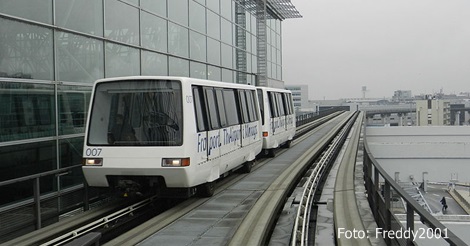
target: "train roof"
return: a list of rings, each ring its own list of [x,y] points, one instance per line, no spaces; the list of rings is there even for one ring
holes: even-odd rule
[[[100,83],[113,82],[117,81],[130,80],[177,80],[186,83],[201,85],[211,86],[218,87],[226,87],[224,86],[235,88],[255,89],[256,87],[252,85],[241,84],[225,82],[216,81],[200,79],[186,77],[170,76],[126,76],[122,77],[117,77],[101,79],[97,80],[94,84]]]

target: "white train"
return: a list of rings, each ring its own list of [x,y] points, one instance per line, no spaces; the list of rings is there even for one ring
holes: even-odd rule
[[[203,196],[212,196],[214,189],[214,181],[223,175],[241,166],[245,172],[249,172],[257,154],[261,152],[263,143],[261,135],[262,125],[256,87],[247,85],[217,82],[189,78],[167,77],[134,76],[98,80],[94,86],[85,137],[83,172],[88,184],[97,187],[117,187],[126,192],[131,192],[146,188],[160,191],[162,196],[176,194],[190,196],[197,192]],[[271,121],[265,116],[265,122]],[[278,133],[277,127],[272,133]],[[265,89],[259,89],[264,93]]]
[[[262,119],[263,152],[263,154],[269,157],[275,157],[275,149],[281,146],[289,148],[290,146],[296,131],[295,112],[294,112],[292,95],[292,91],[267,87],[257,87],[258,94]]]

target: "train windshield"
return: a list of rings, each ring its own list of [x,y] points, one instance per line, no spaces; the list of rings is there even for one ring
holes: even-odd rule
[[[90,123],[88,133],[88,145],[133,146],[178,146],[182,144],[182,135],[183,127],[181,82],[172,80],[137,80],[133,81],[128,80],[114,82],[100,83],[97,85],[93,100]]]

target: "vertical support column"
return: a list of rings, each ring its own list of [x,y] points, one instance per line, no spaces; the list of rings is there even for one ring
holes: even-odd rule
[[[258,73],[256,86],[267,86],[267,48],[266,25],[266,0],[257,0],[256,9],[257,31],[257,59]]]
[[[406,206],[406,222],[407,220],[406,226],[406,230],[411,231],[409,232],[414,231],[414,211],[410,203],[407,203]],[[414,245],[413,241],[413,237],[411,237],[407,239],[407,244],[408,246],[412,246]]]
[[[385,206],[385,210],[384,221],[385,219],[384,227],[384,231],[390,231],[391,229],[391,217],[392,219],[391,212],[391,199],[392,195],[391,193],[390,184],[387,182],[385,182],[384,187],[384,196]],[[391,245],[391,243],[390,238],[386,237],[385,240],[385,241],[387,245]]]
[[[34,212],[36,220],[36,230],[40,229],[42,228],[41,219],[42,221],[41,214],[40,193],[40,186],[39,177],[34,179],[33,187],[34,203]]]
[[[246,40],[246,11],[244,7],[245,5],[245,0],[240,0],[238,4],[235,4],[235,12],[236,18],[235,20],[237,25],[235,26],[236,30],[235,34],[236,36],[236,64],[237,68],[236,77],[236,83],[245,84],[247,83],[247,63]]]

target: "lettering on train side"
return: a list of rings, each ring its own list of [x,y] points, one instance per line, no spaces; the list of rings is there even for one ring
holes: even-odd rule
[[[244,138],[248,138],[253,137],[253,139],[256,139],[258,134],[258,127],[257,125],[253,126],[249,126],[247,125],[244,130]]]
[[[203,152],[207,150],[208,155],[211,155],[212,150],[218,149],[222,144],[220,140],[220,133],[216,135],[208,137],[210,138],[208,140],[207,137],[201,136],[203,135],[199,133],[198,136],[198,153],[201,152]]]
[[[232,143],[236,143],[236,141],[240,140],[241,132],[240,134],[240,129],[232,130],[231,126],[229,129],[223,129],[224,141],[223,140],[224,145]]]

